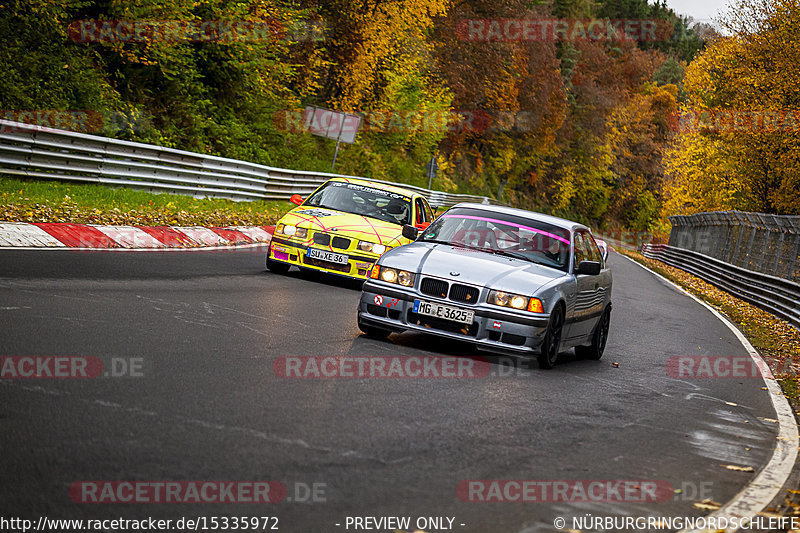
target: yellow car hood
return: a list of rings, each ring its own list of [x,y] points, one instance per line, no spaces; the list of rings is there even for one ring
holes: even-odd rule
[[[353,238],[394,247],[412,242],[402,236],[402,226],[366,216],[342,212],[329,209],[304,206],[300,206],[287,213],[278,223],[306,228],[311,230],[330,232]]]

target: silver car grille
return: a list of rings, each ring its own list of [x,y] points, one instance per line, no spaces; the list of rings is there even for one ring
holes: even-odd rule
[[[456,283],[450,284],[446,281],[429,277],[425,277],[421,280],[420,291],[426,295],[444,299],[448,298],[453,301],[470,304],[477,303],[480,291],[477,287]]]

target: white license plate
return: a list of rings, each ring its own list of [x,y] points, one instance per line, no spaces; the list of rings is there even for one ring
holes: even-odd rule
[[[311,248],[308,248],[306,254],[309,257],[315,259],[338,264],[347,265],[349,261],[349,257],[347,255],[343,254]]]
[[[474,317],[474,311],[462,309],[427,301],[414,300],[413,312],[423,315],[435,317],[466,324],[472,324]]]

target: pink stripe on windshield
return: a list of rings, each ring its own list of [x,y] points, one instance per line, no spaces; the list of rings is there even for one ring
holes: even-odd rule
[[[492,222],[527,230],[553,238],[570,245],[570,241],[559,236],[542,230],[526,226],[503,220],[467,215],[443,215],[439,218],[458,218],[482,221]]]

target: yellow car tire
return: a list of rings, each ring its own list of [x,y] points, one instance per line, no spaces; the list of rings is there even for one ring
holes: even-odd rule
[[[272,260],[267,256],[266,262],[266,266],[269,271],[278,274],[285,274],[289,271],[290,265],[276,261]]]

